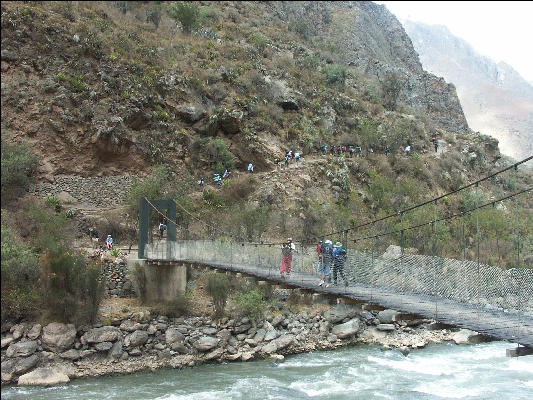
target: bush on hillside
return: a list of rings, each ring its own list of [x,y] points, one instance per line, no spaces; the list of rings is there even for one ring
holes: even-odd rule
[[[337,84],[344,85],[346,77],[346,67],[338,64],[332,64],[326,65],[323,69],[323,73],[325,74],[326,82],[330,84]]]
[[[37,165],[37,158],[31,149],[30,145],[24,142],[20,143],[10,143],[2,139],[1,144],[1,193],[2,205],[19,197],[26,191],[31,181],[31,177]]]
[[[387,73],[384,79],[381,83],[381,96],[384,107],[388,110],[393,111],[395,110],[401,91],[405,85],[405,84],[396,73]]]
[[[2,221],[1,230],[1,320],[3,324],[6,321],[18,321],[24,318],[31,318],[37,315],[37,311],[40,307],[39,274],[39,269],[38,260],[35,254],[22,242],[16,239],[15,235]]]
[[[215,316],[219,318],[223,316],[226,304],[227,299],[230,291],[230,286],[229,281],[226,275],[220,274],[216,272],[209,274],[207,284],[207,290],[209,294],[212,298],[215,308]]]
[[[266,305],[266,303],[261,292],[256,289],[254,289],[247,291],[237,293],[236,303],[239,314],[246,316],[255,323],[262,315]]]
[[[169,7],[168,12],[169,16],[175,20],[175,21],[180,23],[185,33],[190,34],[194,28],[198,27],[199,17],[199,8],[196,2],[175,2]]]

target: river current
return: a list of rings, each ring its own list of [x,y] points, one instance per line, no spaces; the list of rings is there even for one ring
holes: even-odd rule
[[[290,356],[282,363],[267,360],[218,364],[208,364],[180,370],[166,369],[129,375],[76,379],[67,384],[49,388],[8,386],[2,388],[2,400],[39,399],[106,399],[151,400],[296,399],[438,399],[533,400],[533,356],[506,358],[505,350],[515,345],[503,342],[473,345],[433,344],[422,349],[414,350],[406,357],[397,350],[381,350],[379,346],[362,345],[329,351],[320,351]]]

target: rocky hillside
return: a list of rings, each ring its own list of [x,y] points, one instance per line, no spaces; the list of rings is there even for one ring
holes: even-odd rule
[[[424,71],[401,25],[384,7],[365,2],[301,2],[201,2],[202,29],[192,35],[184,34],[166,12],[169,4],[151,4],[147,2],[29,3],[5,2],[2,6],[2,128],[13,134],[14,140],[29,139],[41,158],[40,175],[51,179],[55,174],[108,175],[147,171],[154,162],[165,162],[180,171],[191,157],[191,147],[199,137],[217,136],[228,142],[239,166],[245,165],[251,157],[261,167],[288,144],[306,144],[311,148],[321,142],[321,135],[330,138],[356,132],[358,117],[386,117],[380,103],[379,84],[388,72],[396,72],[406,86],[399,97],[407,114],[428,115],[426,131],[438,128],[453,132],[465,132],[467,125],[453,87]],[[341,88],[331,84],[341,82]]]
[[[169,173],[167,180],[156,180],[157,196],[177,194],[189,210],[231,231],[246,230],[249,237],[283,237],[292,232],[302,236],[386,213],[458,187],[508,162],[500,156],[497,140],[470,131],[453,85],[425,71],[402,25],[385,7],[368,2],[192,2],[194,24],[181,20],[178,2],[2,2],[2,106],[2,140],[30,142],[39,160],[36,184],[30,190],[40,196],[61,195],[61,200],[79,214],[96,218],[101,210],[118,209],[135,177],[148,177],[155,165],[163,165]],[[364,157],[356,159],[319,155],[321,145],[352,144],[364,148]],[[283,158],[288,147],[304,154],[301,164],[282,171],[275,170],[274,159]],[[212,173],[233,169],[232,180],[220,189],[211,184]],[[191,220],[184,229],[190,234],[207,235]],[[255,176],[244,176],[248,162],[256,163]],[[501,190],[520,187],[524,179],[520,176]],[[435,134],[441,142],[436,154],[430,139]],[[199,177],[206,179],[207,187],[199,188],[194,184]],[[412,156],[403,154],[406,144],[412,145]],[[167,186],[177,186],[176,192],[166,191]],[[385,147],[392,149],[389,158],[384,153]],[[365,151],[371,147],[376,151],[371,156]]]
[[[477,53],[467,42],[452,35],[446,27],[427,25],[419,22],[407,21],[404,25],[409,35],[425,69],[456,85],[459,98],[471,128],[497,138],[502,152],[517,159],[521,159],[533,154],[533,86],[522,78],[512,67],[502,62],[496,63],[488,58]]]

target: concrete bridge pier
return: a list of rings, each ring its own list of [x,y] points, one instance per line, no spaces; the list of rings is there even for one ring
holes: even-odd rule
[[[517,357],[521,356],[532,355],[533,353],[533,347],[519,346],[518,347],[511,349],[506,349],[506,356],[509,357]]]
[[[154,261],[143,259],[128,259],[128,268],[131,272],[134,267],[135,269],[135,264],[139,264],[144,269],[146,301],[150,304],[162,302],[169,302],[174,301],[180,296],[185,294],[187,279],[187,265],[178,261]]]

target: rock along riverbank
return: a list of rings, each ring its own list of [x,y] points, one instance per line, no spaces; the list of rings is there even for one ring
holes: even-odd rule
[[[70,324],[51,323],[43,327],[38,324],[17,324],[2,333],[1,346],[1,384],[16,383],[23,385],[51,385],[66,382],[73,378],[114,374],[127,374],[146,369],[191,367],[206,362],[241,362],[268,357],[282,361],[286,355],[316,350],[332,349],[342,346],[360,343],[370,343],[379,344],[385,348],[398,348],[406,356],[412,348],[421,348],[432,342],[454,341],[460,343],[480,341],[482,337],[474,332],[455,328],[445,328],[431,320],[423,319],[398,320],[396,310],[366,311],[354,305],[339,304],[332,306],[301,306],[297,313],[284,308],[277,314],[269,314],[255,323],[248,318],[214,320],[208,317],[191,317],[169,318],[162,316],[151,318],[148,313],[137,313],[126,319],[114,318],[109,326],[94,325],[76,327]]]

